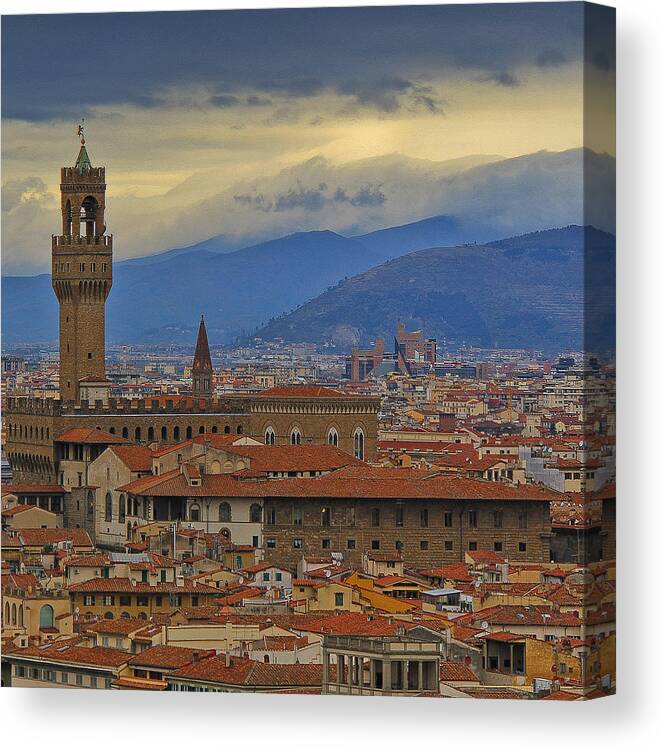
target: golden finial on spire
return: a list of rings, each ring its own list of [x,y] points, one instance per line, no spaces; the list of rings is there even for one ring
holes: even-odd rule
[[[84,118],[81,118],[81,124],[78,125],[77,135],[80,139],[81,145],[85,145],[84,130]]]

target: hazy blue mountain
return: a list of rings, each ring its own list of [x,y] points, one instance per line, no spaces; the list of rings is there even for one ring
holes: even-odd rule
[[[347,350],[353,343],[366,344],[381,335],[390,343],[398,318],[411,327],[438,339],[484,346],[537,348],[552,352],[586,347],[606,351],[613,346],[614,330],[615,236],[589,227],[570,226],[479,245],[429,248],[396,258],[345,281],[290,314],[279,317],[256,334],[265,339],[280,337],[287,341],[332,342]]]
[[[239,333],[251,330],[271,317],[314,297],[346,276],[361,272],[382,260],[356,240],[342,237],[330,231],[299,233],[226,254],[201,250],[173,255],[162,261],[145,264],[120,263],[115,270],[113,287],[107,303],[107,340],[129,342],[185,342],[190,340],[201,313],[205,313],[210,340],[215,343],[232,341]],[[57,336],[57,306],[48,275],[35,277],[6,277],[3,281],[3,333],[6,343],[55,340]]]

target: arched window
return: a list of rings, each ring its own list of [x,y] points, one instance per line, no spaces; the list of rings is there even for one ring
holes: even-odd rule
[[[98,201],[92,196],[87,196],[82,202],[80,210],[80,221],[81,225],[80,230],[81,235],[88,236],[94,236],[98,234],[95,220],[98,207]]]
[[[231,505],[226,502],[222,502],[219,507],[219,521],[226,523],[231,522],[232,518]]]
[[[162,441],[166,441],[168,438],[168,431],[166,426],[161,427],[161,437]]]
[[[134,436],[135,434],[135,441],[137,441],[137,442],[141,440],[141,428],[136,426]]]
[[[124,523],[126,516],[126,496],[122,493],[119,498],[119,506],[118,519],[119,523]]]
[[[180,430],[179,426],[175,426],[173,430],[173,439],[177,442],[180,438]]]
[[[114,427],[110,427],[109,429],[109,433],[115,435],[116,433],[116,428]],[[47,431],[48,433],[48,430]]]
[[[104,618],[108,620],[112,620],[113,618],[113,613],[109,611],[104,614]]]
[[[122,437],[124,438],[128,438],[128,433],[129,435],[128,429],[126,426],[122,428]]]
[[[142,620],[147,620],[147,614],[144,612],[140,612],[137,617]]]
[[[338,448],[339,440],[339,436],[337,430],[333,427],[331,427],[328,432],[327,440],[328,444]]]
[[[243,427],[242,425],[238,425],[236,431],[237,434],[239,435],[243,434]]]
[[[198,430],[199,434],[205,434],[205,426],[203,425],[201,425]]]
[[[190,426],[189,425],[186,429],[186,439],[191,439],[192,437],[192,427]]]
[[[23,627],[24,623],[24,620],[23,605],[19,606],[18,615],[18,623],[19,627]]]
[[[63,220],[63,234],[71,237],[72,231],[72,210],[71,201],[67,200],[65,207],[64,215]]]
[[[4,623],[7,628],[10,624],[10,603],[6,601],[5,606],[5,610]]]
[[[11,619],[12,625],[16,625],[17,623],[17,611],[16,604],[14,603],[12,604],[12,608]]]
[[[224,428],[224,434],[230,434],[230,427],[229,425],[225,425]]]
[[[354,455],[357,459],[364,460],[364,433],[361,428],[357,428],[354,434]]]
[[[271,426],[266,429],[265,436],[265,445],[275,445],[275,434],[274,430],[272,426]]]
[[[217,425],[213,425],[212,430],[211,430],[213,434],[217,434],[218,433],[218,429]]]
[[[44,604],[40,609],[39,620],[39,625],[40,629],[49,628],[53,628],[54,618],[54,611],[52,606],[48,604]]]
[[[261,523],[262,519],[262,507],[258,504],[252,504],[250,507],[250,522],[255,523]]]
[[[190,521],[195,522],[200,522],[200,506],[197,504],[191,504],[189,511],[189,517]]]
[[[120,616],[123,619],[130,619],[130,615],[129,613],[125,611],[126,612],[122,612]]]
[[[87,496],[87,515],[89,522],[94,518],[95,502],[94,495],[92,491],[88,491]]]
[[[154,431],[154,427],[150,426],[148,430],[147,438],[149,442],[153,442],[155,438]]]
[[[300,445],[302,440],[300,429],[296,427],[292,429],[290,436],[290,441],[291,445]]]
[[[105,522],[111,522],[113,517],[113,501],[111,492],[107,492],[105,499]]]

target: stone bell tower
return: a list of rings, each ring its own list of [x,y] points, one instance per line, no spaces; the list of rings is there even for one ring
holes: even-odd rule
[[[105,167],[92,167],[86,148],[82,124],[78,129],[81,145],[74,167],[61,167],[61,192],[62,234],[52,236],[52,285],[59,302],[60,360],[60,398],[64,401],[79,401],[81,381],[105,382],[105,303],[112,285],[112,235],[105,235]]]

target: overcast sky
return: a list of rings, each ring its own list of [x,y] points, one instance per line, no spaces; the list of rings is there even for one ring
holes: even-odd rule
[[[77,152],[76,124],[83,116],[92,163],[107,165],[109,230],[116,234],[116,258],[131,257],[197,241],[217,231],[250,236],[259,216],[267,233],[299,230],[309,193],[331,191],[328,204],[316,205],[318,228],[361,229],[405,216],[405,206],[383,206],[380,215],[376,210],[383,184],[405,167],[427,171],[428,164],[474,155],[512,157],[543,150],[559,151],[582,146],[583,9],[581,3],[535,4],[33,16],[3,17],[2,30],[3,198],[3,273],[25,273],[49,270],[49,233],[58,231],[57,195],[60,166],[73,163]],[[615,62],[604,46],[589,38],[585,55],[598,91],[612,91]],[[364,175],[358,160],[386,156]],[[610,132],[595,148],[611,152],[614,138]],[[413,197],[414,220],[421,204]],[[336,170],[337,182],[330,183],[330,172]]]

